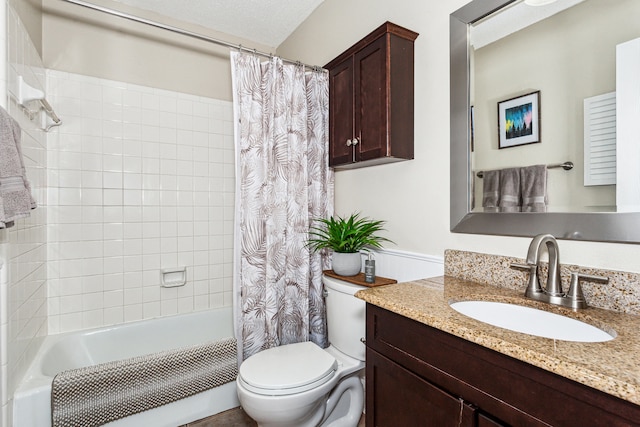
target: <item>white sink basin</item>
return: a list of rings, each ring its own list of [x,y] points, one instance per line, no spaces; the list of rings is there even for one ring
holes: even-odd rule
[[[524,306],[504,303],[484,301],[462,301],[449,303],[453,309],[464,315],[489,324],[514,331],[542,337],[566,341],[587,342],[599,342],[608,341],[615,338],[615,333],[610,334],[596,327],[578,320],[560,315]]]

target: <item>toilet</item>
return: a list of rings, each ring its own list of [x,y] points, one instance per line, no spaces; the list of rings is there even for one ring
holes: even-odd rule
[[[353,293],[365,288],[323,275],[327,316],[328,335],[330,346],[324,350],[312,342],[305,342],[280,346],[262,351],[251,356],[241,364],[236,382],[239,401],[244,411],[262,427],[317,427],[356,427],[364,409],[365,321],[365,302],[355,297]]]

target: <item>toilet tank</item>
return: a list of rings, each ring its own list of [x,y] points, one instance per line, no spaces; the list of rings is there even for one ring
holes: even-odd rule
[[[356,359],[364,361],[366,348],[363,342],[365,337],[365,314],[366,302],[354,296],[357,291],[366,288],[323,275],[323,282],[326,293],[325,304],[326,302],[328,338],[330,344],[341,352]]]

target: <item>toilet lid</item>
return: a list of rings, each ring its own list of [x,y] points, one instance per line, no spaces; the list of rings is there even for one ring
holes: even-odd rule
[[[297,393],[314,388],[328,381],[332,378],[337,367],[337,362],[335,358],[312,342],[305,342],[281,346],[262,351],[250,357],[240,365],[239,376],[245,387],[255,393],[267,395],[283,395]]]

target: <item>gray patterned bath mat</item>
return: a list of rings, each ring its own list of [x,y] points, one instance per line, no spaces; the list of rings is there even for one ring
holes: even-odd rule
[[[53,427],[90,427],[97,426],[179,400],[235,380],[238,372],[236,345],[235,337],[219,341],[76,369],[61,372],[54,377],[52,385],[51,402]]]

